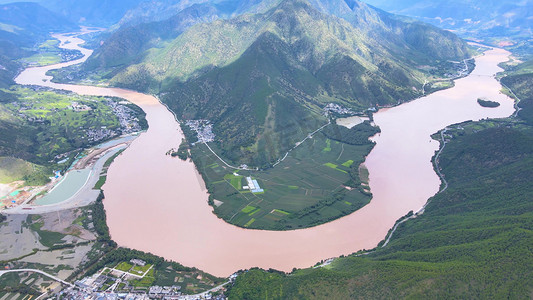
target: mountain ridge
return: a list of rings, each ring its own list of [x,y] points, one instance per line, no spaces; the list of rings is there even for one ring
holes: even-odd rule
[[[345,20],[320,12],[308,1],[284,1],[266,13],[252,16],[247,15],[230,20],[218,20],[213,23],[197,25],[176,39],[173,44],[161,51],[152,62],[141,66],[140,74],[133,71],[137,66],[129,67],[124,76],[138,77],[145,87],[150,86],[161,93],[161,98],[182,119],[209,119],[214,121],[214,131],[221,139],[216,141],[224,156],[236,163],[245,163],[263,167],[273,162],[306,134],[323,125],[327,119],[323,117],[323,107],[332,101],[359,111],[378,105],[387,105],[415,98],[421,94],[417,87],[423,84],[415,78],[423,78],[424,73],[412,67],[417,63],[431,61],[426,57],[419,58],[418,62],[409,60],[395,61],[386,47],[378,46],[370,48],[365,33],[355,28]],[[300,115],[301,121],[288,116],[286,122],[295,127],[290,130],[294,135],[283,134],[272,128],[287,128],[287,124],[275,116],[272,105],[287,105],[293,101],[310,113]],[[165,72],[155,67],[156,78],[151,77],[148,69],[159,63],[161,67],[178,73],[174,76],[166,77]],[[117,85],[131,88],[139,85],[122,84],[131,80],[118,74],[112,81]],[[238,118],[239,124],[234,121],[237,113],[242,116],[256,115],[257,120],[253,121],[245,117]],[[265,122],[267,115],[271,117],[275,125],[269,129]],[[259,116],[250,109],[256,105],[263,108]],[[271,66],[259,67],[261,59],[272,62]],[[273,95],[281,97],[283,101],[274,101]],[[173,66],[180,64],[181,70],[176,71]],[[188,49],[194,54],[186,56]],[[220,41],[224,42],[225,47],[220,47]],[[309,123],[309,119],[321,120]],[[216,33],[212,33],[213,28],[219,29]],[[467,55],[465,44],[463,55]],[[201,65],[198,69],[198,57]],[[236,90],[243,91],[237,95]]]

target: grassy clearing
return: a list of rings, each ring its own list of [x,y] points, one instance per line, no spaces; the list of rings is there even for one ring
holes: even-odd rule
[[[330,152],[331,150],[331,141],[330,139],[326,139],[326,147],[323,147],[325,148],[321,151],[326,152]]]
[[[58,46],[60,41],[53,39],[44,42],[38,46],[34,49],[37,53],[31,56],[20,59],[23,64],[35,66],[45,66],[59,63],[64,61],[78,58],[82,54],[78,51],[61,49]]]
[[[130,273],[136,274],[138,275],[142,275],[152,267],[152,265],[151,264],[147,264],[144,266],[142,266],[136,265],[132,267],[134,268],[130,269]]]
[[[65,236],[65,235],[57,232],[53,232],[44,230],[40,230],[43,225],[43,223],[41,222],[34,222],[30,225],[30,229],[36,232],[39,236],[39,242],[44,246],[49,248],[54,246],[55,245],[62,244],[66,242],[62,240]]]
[[[257,213],[261,211],[261,209],[257,209],[248,214],[248,216],[252,216]]]
[[[253,223],[255,222],[255,219],[253,218],[249,220],[244,226],[244,227],[248,227]]]
[[[326,163],[323,165],[328,167],[344,173],[348,174],[348,172],[342,169],[338,168],[338,165],[331,163]]]
[[[353,160],[349,160],[345,162],[341,165],[347,168],[350,168],[351,166],[354,162]]]
[[[337,167],[337,165],[332,163],[328,163],[330,162],[326,163],[323,165],[331,168],[334,169],[338,168]]]
[[[155,283],[154,269],[151,269],[142,279],[136,280],[131,280],[130,282],[133,286],[138,287],[143,287],[147,288],[153,285],[154,281]]]
[[[242,189],[242,180],[243,176],[237,176],[233,174],[226,174],[224,177],[224,179],[230,183],[235,189],[240,190]]]
[[[122,271],[127,272],[133,267],[132,264],[131,264],[127,262],[120,262],[116,267],[115,265],[115,269]]]
[[[57,54],[51,53],[39,53],[23,59],[24,64],[25,63],[34,65],[39,66],[45,66],[60,63],[61,61],[61,56]]]
[[[17,159],[9,157],[0,157],[0,183],[9,183],[20,179],[27,174],[30,174],[33,170],[32,164],[20,159]]]
[[[247,214],[257,209],[256,207],[250,206],[249,205],[247,206],[241,210],[243,213]]]
[[[100,176],[98,181],[96,183],[94,187],[92,188],[96,190],[101,189],[101,187],[105,184],[107,177],[107,176],[103,175],[105,176]]]

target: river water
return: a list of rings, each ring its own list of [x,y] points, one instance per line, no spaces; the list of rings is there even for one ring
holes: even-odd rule
[[[495,48],[476,60],[477,67],[469,77],[457,80],[454,88],[439,92],[393,108],[383,109],[374,115],[374,120],[383,132],[375,137],[376,145],[365,161],[370,173],[370,186],[374,196],[370,204],[351,214],[335,221],[308,229],[280,232],[243,229],[231,225],[216,217],[207,203],[208,196],[203,183],[193,164],[164,155],[169,149],[178,147],[183,136],[172,114],[155,97],[123,89],[57,84],[51,83],[44,74],[48,70],[82,62],[85,58],[76,61],[45,67],[27,69],[16,79],[18,83],[42,85],[88,95],[115,96],[125,98],[138,105],[145,111],[149,126],[148,131],[142,134],[117,158],[108,171],[107,182],[103,188],[106,197],[104,203],[112,238],[120,245],[153,253],[189,266],[193,266],[218,276],[226,276],[237,270],[252,267],[272,268],[289,271],[294,267],[308,267],[320,260],[375,247],[399,218],[411,210],[418,211],[438,190],[440,182],[432,167],[431,159],[439,143],[431,140],[430,135],[451,124],[465,121],[509,116],[513,111],[513,101],[499,92],[500,85],[492,76],[501,69],[496,64],[507,60],[508,52]],[[68,48],[81,50],[86,56],[92,52],[77,46],[83,41],[75,37],[57,36]],[[483,108],[475,101],[481,97],[500,102],[499,108]]]

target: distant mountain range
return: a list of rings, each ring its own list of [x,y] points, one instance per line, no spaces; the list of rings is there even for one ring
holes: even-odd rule
[[[112,27],[111,33],[102,46],[97,48],[84,67],[87,71],[96,68],[108,68],[140,62],[144,56],[144,52],[151,48],[161,47],[161,41],[170,41],[195,24],[211,22],[220,19],[224,19],[247,12],[259,10],[272,1],[265,1],[231,0],[222,2],[214,1],[181,1],[175,4],[169,1],[149,2],[143,2],[136,8],[129,11],[116,26]]]
[[[479,40],[502,46],[511,46],[520,53],[530,55],[533,48],[533,0],[432,0],[428,1],[414,0],[399,1],[377,0],[365,0],[365,2],[390,12],[410,16],[446,29],[451,29],[463,37]]]
[[[23,2],[0,5],[0,87],[4,88],[14,83],[13,79],[21,66],[16,60],[32,54],[29,49],[35,46],[35,45],[48,39],[50,32],[56,32],[73,30],[77,30],[78,26],[59,15],[50,11],[35,3],[27,3]]]
[[[116,25],[121,26],[126,24],[131,25],[164,20],[173,16],[180,11],[193,5],[208,4],[215,6],[221,11],[226,12],[239,12],[247,11],[251,9],[261,9],[264,4],[270,1],[258,0],[155,0],[150,1],[144,0],[121,0],[120,2],[108,0],[28,0],[28,2],[37,3],[50,10],[66,18],[70,21],[78,24],[90,26],[109,27]],[[1,0],[0,4],[13,2],[13,0]]]
[[[106,27],[117,23],[124,15],[128,10],[133,8],[140,4],[144,0],[122,0],[118,1],[106,0],[27,0],[26,3],[30,2],[37,3],[51,11],[52,11],[74,23],[85,25]],[[1,0],[0,4],[4,4],[14,2],[13,0]]]
[[[96,71],[100,69],[117,68],[110,82],[114,85],[157,93],[183,119],[208,119],[214,122],[218,145],[229,160],[267,166],[310,130],[326,122],[322,109],[327,103],[333,102],[357,110],[363,110],[376,105],[386,105],[412,99],[422,94],[422,85],[429,76],[428,69],[448,60],[461,60],[470,56],[466,44],[453,34],[422,23],[406,21],[357,1],[286,0],[263,12],[249,13],[227,20],[220,20],[221,16],[244,12],[233,10],[222,11],[212,3],[191,6],[167,20],[124,27],[116,31],[94,54],[82,68],[86,71]],[[204,23],[210,19],[219,19],[210,23]],[[200,23],[186,30],[193,23]]]
[[[70,30],[75,30],[79,27],[65,18],[44,8],[36,3],[21,2],[3,5],[0,5],[0,40],[3,44],[10,43],[9,47],[5,46],[1,47],[0,54],[6,55],[10,57],[15,57],[19,56],[24,52],[17,49],[25,47],[32,47],[36,42],[45,38],[52,32],[64,32]]]
[[[208,119],[213,122],[217,146],[229,161],[267,167],[304,136],[327,122],[323,109],[329,103],[335,103],[356,111],[362,111],[377,105],[388,105],[418,97],[423,93],[422,86],[447,60],[459,61],[470,56],[467,45],[453,34],[423,23],[407,20],[373,8],[359,1],[291,0],[226,0],[156,1],[148,3],[135,0],[129,0],[114,8],[110,1],[89,1],[85,3],[70,1],[55,1],[43,2],[52,12],[34,3],[7,4],[0,14],[0,23],[4,24],[0,36],[7,46],[0,49],[9,59],[9,49],[18,49],[10,55],[25,53],[23,49],[48,36],[49,31],[76,30],[75,18],[81,23],[118,22],[116,28],[81,68],[83,72],[106,73],[110,84],[158,94],[181,119]]]

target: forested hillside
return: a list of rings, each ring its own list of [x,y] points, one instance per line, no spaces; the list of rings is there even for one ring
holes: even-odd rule
[[[497,46],[504,46],[519,55],[530,56],[533,48],[531,33],[533,22],[533,0],[527,0],[518,1],[512,0],[472,0],[468,1],[456,0],[416,0],[400,1],[378,0],[366,0],[367,3],[391,12],[416,18],[420,20],[443,28],[450,29],[462,37],[467,38]]]
[[[449,184],[448,189],[431,198],[423,214],[399,226],[390,243],[384,248],[379,247],[368,255],[339,258],[329,265],[323,267],[293,271],[290,276],[275,272],[255,269],[240,275],[229,293],[230,299],[332,299],[405,298],[448,299],[453,298],[512,299],[529,298],[533,290],[533,247],[533,188],[530,183],[533,176],[533,132],[531,110],[526,109],[532,102],[528,86],[523,84],[532,80],[533,74],[524,71],[525,66],[520,66],[517,71],[521,75],[512,75],[502,80],[522,99],[519,105],[523,109],[516,119],[494,121],[468,122],[452,129],[446,133],[453,137],[447,144],[439,160],[443,172]]]
[[[451,59],[458,60],[470,56],[466,45],[455,36],[422,24],[400,22],[362,4],[353,11],[351,23],[320,11],[306,1],[286,1],[263,14],[247,15],[229,20],[197,25],[182,34],[166,47],[149,53],[142,63],[131,66],[114,76],[111,82],[119,86],[153,91],[161,94],[161,99],[183,119],[208,119],[214,123],[214,133],[218,136],[216,140],[225,157],[236,163],[245,163],[260,167],[269,165],[308,133],[324,124],[327,120],[321,116],[325,105],[331,102],[359,111],[378,105],[388,105],[412,99],[422,94],[421,88],[425,80],[431,80],[431,74],[417,67],[421,65],[435,65]],[[433,39],[427,36],[438,36],[439,43],[418,42]]]

